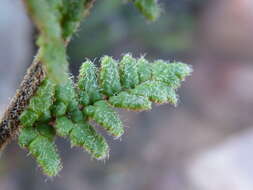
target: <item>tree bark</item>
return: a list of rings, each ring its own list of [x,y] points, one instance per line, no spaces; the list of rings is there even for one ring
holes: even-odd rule
[[[12,99],[0,122],[0,150],[1,150],[15,137],[18,132],[19,127],[19,117],[20,115],[24,110],[29,101],[29,99],[33,96],[36,91],[38,87],[45,77],[45,73],[42,66],[41,62],[40,62],[36,60],[34,62],[29,68],[22,82],[21,83],[20,87],[17,91],[15,96]]]

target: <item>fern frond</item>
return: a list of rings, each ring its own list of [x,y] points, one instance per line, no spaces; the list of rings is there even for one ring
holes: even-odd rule
[[[55,133],[60,136],[70,139],[71,146],[83,147],[95,159],[103,159],[109,156],[109,147],[104,137],[97,133],[94,127],[88,123],[90,119],[105,129],[108,133],[116,138],[121,137],[124,132],[124,128],[119,116],[112,107],[136,111],[151,110],[152,102],[160,104],[169,103],[176,106],[178,98],[175,90],[180,86],[185,77],[190,75],[192,71],[191,67],[185,64],[176,62],[170,63],[160,60],[151,63],[143,57],[136,59],[129,54],[125,54],[120,61],[115,60],[111,57],[105,56],[100,59],[101,65],[100,69],[95,66],[90,60],[86,60],[82,65],[76,86],[70,77],[67,83],[60,85],[55,84],[48,79],[45,80],[31,100],[27,108],[20,117],[20,121],[25,128],[20,133],[19,143],[22,147],[26,147],[36,159],[43,170],[49,175],[55,174],[56,167],[49,168],[49,163],[57,163],[58,157],[56,153],[48,155],[51,158],[38,156],[40,148],[35,145],[42,143],[43,139],[46,140],[45,144],[52,143],[51,133]],[[52,153],[54,146],[50,145]],[[41,130],[44,125],[46,130]]]
[[[25,3],[29,12],[39,31],[37,43],[39,50],[33,69],[28,72],[28,77],[23,84],[22,88],[28,88],[19,92],[18,97],[14,99],[10,109],[1,121],[0,125],[2,129],[0,136],[1,148],[12,136],[19,127],[10,125],[21,125],[18,140],[20,147],[28,149],[29,153],[35,158],[44,173],[49,176],[56,176],[62,168],[61,161],[54,140],[56,136],[64,137],[70,141],[71,146],[81,147],[89,153],[91,157],[100,160],[109,157],[109,147],[104,137],[97,132],[93,123],[97,123],[110,135],[116,139],[121,137],[125,131],[119,116],[114,108],[119,108],[136,111],[150,110],[153,103],[163,104],[168,103],[176,106],[178,98],[176,91],[187,76],[191,74],[193,68],[183,63],[175,62],[171,63],[161,60],[150,62],[143,57],[135,58],[130,54],[124,55],[120,60],[116,60],[109,56],[103,56],[100,60],[100,67],[96,67],[94,63],[87,59],[81,66],[77,82],[72,79],[68,71],[68,65],[66,47],[70,39],[76,30],[83,16],[94,1],[90,0],[26,0]],[[150,20],[154,20],[160,15],[160,8],[156,0],[133,0],[136,7]]]

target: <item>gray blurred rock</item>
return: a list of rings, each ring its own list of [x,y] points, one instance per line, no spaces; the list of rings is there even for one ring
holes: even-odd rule
[[[233,190],[252,190],[253,182],[252,180],[253,176],[253,136],[253,129],[245,131],[243,134],[241,134],[235,137],[232,137],[222,144],[206,152],[196,156],[196,157],[188,162],[188,173],[190,181],[193,185],[195,190],[222,190],[226,189]]]

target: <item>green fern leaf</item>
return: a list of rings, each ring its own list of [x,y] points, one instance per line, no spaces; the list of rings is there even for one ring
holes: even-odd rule
[[[119,73],[118,68],[118,62],[111,57],[107,56],[103,56],[105,57],[102,57],[101,62],[100,79],[100,85],[104,94],[108,96],[111,96],[121,91],[121,86]]]
[[[67,111],[67,107],[65,103],[60,101],[56,101],[58,102],[55,102],[53,107],[52,108],[52,113],[55,115],[53,116],[59,117],[65,115],[66,111]]]
[[[86,1],[87,0],[63,0],[64,3],[63,4],[62,12],[63,14],[62,18],[63,22],[62,21],[63,38],[66,39],[70,38],[75,31],[77,27],[78,26],[83,14],[83,10],[84,4]]]
[[[55,85],[51,80],[46,79],[39,88],[34,96],[30,101],[27,109],[21,114],[20,119],[21,123],[24,127],[21,131],[19,138],[19,143],[21,147],[27,147],[36,159],[43,171],[49,175],[56,175],[56,171],[60,170],[60,165],[57,152],[53,140],[55,133],[60,136],[70,139],[71,145],[82,147],[94,158],[101,159],[108,157],[109,153],[109,147],[105,140],[101,135],[97,133],[93,126],[87,123],[89,119],[94,121],[116,138],[121,137],[124,132],[122,123],[117,113],[112,107],[126,109],[136,111],[151,110],[152,102],[161,104],[166,103],[177,104],[178,98],[176,92],[181,83],[192,71],[191,67],[182,63],[170,63],[160,60],[150,63],[143,57],[136,59],[129,54],[125,54],[120,62],[108,56],[104,56],[101,60],[101,66],[100,73],[92,62],[88,60],[82,64],[76,88],[71,78],[62,84]],[[50,160],[38,155],[42,151],[37,144],[50,144]],[[54,129],[49,125],[54,124]],[[55,166],[50,166],[50,164],[55,164]]]
[[[37,131],[33,128],[35,127],[23,127],[20,132],[18,139],[18,142],[21,147],[24,148],[28,147],[28,146],[38,135]]]
[[[147,81],[143,83],[142,83],[132,90],[131,89],[131,93],[136,95],[143,96],[149,98],[150,101],[161,104],[169,102],[169,96],[171,97],[172,90],[173,89],[169,90],[170,86],[169,88],[165,83],[157,81]],[[177,102],[176,98],[173,102]],[[175,90],[174,93],[175,95]]]
[[[140,83],[142,83],[146,81],[151,79],[152,75],[152,73],[151,64],[143,57],[141,57],[141,58],[137,60],[137,69],[139,77]]]
[[[70,135],[71,145],[74,146],[79,146],[83,147],[86,151],[90,153],[92,157],[100,160],[105,159],[109,154],[109,147],[105,139],[95,131],[93,127],[85,123],[77,123],[79,124],[75,124],[75,126],[71,132]]]
[[[74,127],[74,123],[66,117],[62,116],[64,117],[58,117],[56,120],[56,126],[55,124],[56,131],[58,135],[64,137],[68,137],[71,131]]]
[[[67,79],[69,80],[65,83],[58,85],[57,84],[55,95],[55,97],[58,102],[62,102],[68,107],[70,103],[71,100],[74,99],[75,99],[76,93],[74,89],[74,87],[73,83],[71,79]]]
[[[29,144],[28,148],[30,152],[35,158],[40,167],[42,168],[43,172],[49,176],[56,176],[62,168],[61,161],[54,144],[51,140],[46,137],[42,136],[38,136]]]
[[[44,123],[46,123],[50,121],[52,117],[51,112],[50,110],[46,110],[46,111],[42,113],[42,114],[39,118],[38,120]]]
[[[79,79],[78,82],[78,86],[80,90],[81,91],[85,91],[88,96],[82,98],[88,99],[89,104],[91,104],[97,101],[102,99],[102,98],[98,84],[97,77],[97,69],[93,63],[89,60],[87,60],[87,61],[83,63],[80,69]],[[84,100],[83,102],[85,102]]]
[[[117,138],[119,138],[124,132],[123,126],[121,121],[117,113],[108,105],[106,101],[99,101],[95,103],[94,106],[89,106],[85,108],[85,113],[91,118],[95,121],[111,134]]]
[[[33,126],[34,123],[38,120],[39,116],[37,113],[29,109],[27,109],[23,111],[19,118],[20,122],[21,122],[22,126],[26,127],[30,127]]]
[[[136,62],[136,59],[131,56],[131,54],[125,54],[119,64],[119,68],[120,74],[121,83],[125,89],[134,88],[135,86],[139,84],[139,79]]]
[[[147,110],[151,109],[151,103],[147,97],[140,96],[128,93],[129,92],[122,92],[117,95],[112,97],[109,99],[109,103],[113,106],[118,108],[122,108],[136,111],[140,111]]]
[[[37,161],[37,162],[42,169],[44,173],[48,175],[49,176],[54,176],[58,174],[58,173],[61,169],[62,168],[60,158],[58,154],[55,146],[53,142],[54,137],[55,133],[54,129],[50,126],[43,124],[41,124],[35,127],[26,127],[21,130],[18,141],[19,141],[19,145],[23,148],[27,148],[29,151]]]
[[[79,24],[82,16],[85,12],[85,7],[90,5],[94,1],[82,0],[27,0],[25,2],[30,13],[40,33],[37,43],[40,48],[37,59],[42,62],[46,77],[29,102],[26,109],[20,114],[19,121],[22,126],[18,140],[19,145],[23,148],[27,148],[32,155],[37,161],[44,173],[50,176],[56,176],[62,167],[60,159],[54,141],[55,135],[61,136],[70,139],[71,146],[78,146],[83,148],[90,153],[93,158],[100,159],[104,159],[109,156],[109,147],[104,137],[99,134],[88,122],[92,120],[103,127],[108,133],[118,138],[125,132],[121,121],[113,107],[137,111],[150,110],[152,106],[152,102],[161,104],[166,103],[177,104],[178,98],[176,91],[187,76],[191,74],[192,68],[186,64],[176,62],[170,63],[160,60],[155,61],[152,64],[143,57],[137,59],[133,58],[131,54],[125,54],[119,62],[108,56],[103,56],[100,60],[100,69],[95,66],[90,60],[86,60],[81,67],[76,85],[69,76],[66,49],[66,45]],[[160,15],[160,9],[156,0],[133,0],[136,7],[150,20],[154,20]]]
[[[181,80],[179,79],[174,71],[175,70],[171,70],[170,64],[169,64],[162,60],[157,60],[159,61],[155,61],[153,65],[152,63],[152,79],[155,80],[160,81],[165,83],[171,87],[175,89],[181,86]]]

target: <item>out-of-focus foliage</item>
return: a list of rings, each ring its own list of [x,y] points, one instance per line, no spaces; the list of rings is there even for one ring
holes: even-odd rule
[[[135,5],[144,16],[148,19],[152,21],[154,21],[159,17],[160,13],[160,11],[161,11],[159,6],[157,0],[134,0],[134,3]]]

